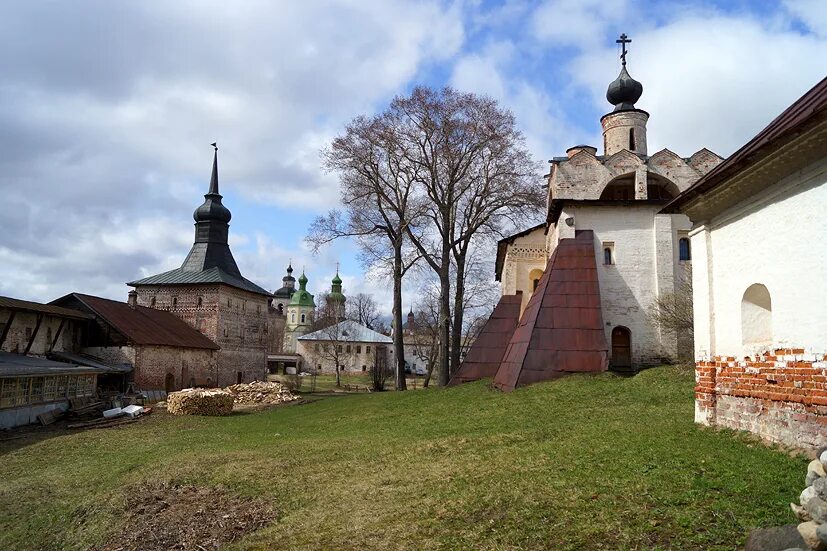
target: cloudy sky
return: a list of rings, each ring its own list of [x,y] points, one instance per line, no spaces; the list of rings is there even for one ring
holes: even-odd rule
[[[231,245],[243,274],[266,288],[277,289],[289,258],[299,270],[306,266],[312,293],[325,289],[339,261],[347,292],[368,291],[386,302],[385,283],[364,278],[352,245],[342,244],[314,256],[302,241],[312,217],[337,205],[337,180],[320,169],[319,153],[353,116],[382,110],[394,95],[407,93],[415,84],[446,85],[493,96],[513,111],[534,155],[543,161],[578,143],[601,144],[599,117],[608,110],[604,90],[620,69],[615,38],[622,31],[631,36],[629,70],[645,87],[638,106],[650,112],[649,152],[667,147],[685,157],[704,146],[728,156],[827,73],[827,13],[821,0],[757,1],[647,1],[601,0],[408,2],[400,0],[282,1],[49,1],[0,3],[0,295],[47,301],[74,290],[125,300],[127,281],[179,266],[193,241],[192,213],[206,191],[212,156],[210,141],[219,141],[221,191],[232,214]]]

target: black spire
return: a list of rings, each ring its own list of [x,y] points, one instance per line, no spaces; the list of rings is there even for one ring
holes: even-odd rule
[[[210,184],[209,191],[208,193],[210,194],[219,195],[218,182],[217,152],[218,150],[216,141],[211,144],[214,148],[214,159]]]
[[[211,178],[208,193],[204,195],[204,203],[195,210],[193,217],[196,223],[195,242],[189,254],[182,265],[182,271],[204,271],[213,267],[217,267],[229,274],[238,277],[242,277],[228,246],[228,235],[231,213],[222,203],[222,197],[219,193],[218,188],[217,143],[212,143],[214,150],[214,157]]]
[[[615,106],[614,112],[620,111],[633,110],[635,109],[634,103],[641,97],[643,90],[642,84],[631,77],[626,68],[626,54],[627,56],[626,44],[632,42],[624,32],[616,42],[621,44],[622,48],[621,58],[622,62],[622,68],[619,75],[616,80],[609,85],[606,96],[607,100]]]

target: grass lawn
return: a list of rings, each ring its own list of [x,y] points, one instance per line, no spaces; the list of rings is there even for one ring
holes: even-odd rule
[[[123,488],[162,481],[224,487],[241,496],[266,500],[278,513],[273,523],[232,545],[231,549],[377,549],[734,550],[751,527],[793,522],[788,505],[803,488],[807,459],[791,457],[736,433],[699,428],[693,422],[693,373],[672,368],[657,368],[626,379],[609,374],[574,376],[505,393],[490,390],[486,381],[430,392],[352,394],[250,414],[220,418],[178,417],[159,413],[127,427],[62,434],[45,440],[0,442],[0,549],[86,549],[122,529]]]

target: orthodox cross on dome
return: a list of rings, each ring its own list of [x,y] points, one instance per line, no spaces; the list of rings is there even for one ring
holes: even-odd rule
[[[628,38],[626,34],[624,33],[620,35],[620,39],[616,40],[616,44],[617,43],[621,44],[622,48],[621,58],[622,60],[622,65],[625,66],[626,64],[626,54],[627,56],[626,44],[632,42],[632,40]]]

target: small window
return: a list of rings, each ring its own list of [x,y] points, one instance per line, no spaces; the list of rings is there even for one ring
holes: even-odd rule
[[[278,310],[279,314],[282,314],[283,312],[283,303],[279,303],[278,306]]]
[[[366,346],[366,353],[371,353],[371,346]]]
[[[342,345],[337,345],[337,352],[342,352]]]
[[[362,370],[364,373],[367,369],[367,366],[366,365],[362,365]]]
[[[261,313],[261,305],[257,305],[257,313]]]
[[[347,345],[346,348],[346,353],[351,353],[351,345]]]
[[[177,308],[177,297],[173,297],[172,302],[172,306],[173,308]]]
[[[301,314],[301,323],[304,324],[306,319],[306,315],[304,314],[305,313]]]
[[[614,243],[612,242],[604,242],[602,246],[603,250],[603,265],[611,265],[615,264]]]
[[[203,301],[202,297],[198,297],[197,301],[197,305],[199,308],[203,306]]]
[[[243,382],[243,372],[239,371],[237,373],[237,383],[240,384]]]
[[[231,300],[229,297],[227,300],[227,306],[230,307],[231,307]]]
[[[629,131],[629,150],[631,151],[635,151],[635,137],[634,128],[630,128]]]
[[[291,323],[295,323],[296,319],[296,317],[295,313],[292,313],[291,316]]]
[[[680,261],[691,261],[691,246],[689,238],[685,237],[679,238],[679,257]]]
[[[362,348],[361,345],[357,345],[356,348],[356,352],[357,354],[361,354],[362,350],[360,349]]]
[[[154,308],[156,305],[156,297],[152,297],[150,301],[150,306]]]

